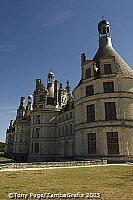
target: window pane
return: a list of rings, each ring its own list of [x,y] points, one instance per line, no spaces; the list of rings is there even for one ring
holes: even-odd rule
[[[95,120],[95,108],[93,103],[92,105],[88,105],[87,108],[87,122],[94,122]]]
[[[61,136],[61,127],[59,127],[58,131],[59,129],[59,136]]]
[[[69,131],[71,135],[73,132],[72,124],[69,125]]]
[[[111,64],[105,64],[104,67],[104,74],[112,74],[112,71]]]
[[[62,126],[62,136],[64,136],[64,126]]]
[[[114,83],[112,82],[105,82],[103,83],[104,93],[107,93],[114,92]]]
[[[89,69],[86,69],[85,79],[86,77],[86,79],[91,78],[91,68],[87,68]]]
[[[115,120],[116,118],[116,111],[115,102],[105,102],[105,120]]]
[[[40,124],[40,115],[36,115],[35,118],[35,122],[36,124]]]
[[[31,152],[33,152],[33,144],[32,142]]]
[[[35,153],[39,153],[39,143],[35,143]]]
[[[68,135],[68,125],[65,125],[65,135]]]
[[[36,128],[36,138],[39,138],[40,132],[40,128]]]
[[[88,154],[96,154],[96,133],[91,133],[89,134],[88,135]]]
[[[107,142],[108,150],[108,154],[119,154],[119,146],[118,137],[118,133],[116,132],[107,132]]]
[[[94,94],[94,90],[93,85],[89,85],[91,86],[87,86],[86,89],[86,96],[90,96]]]

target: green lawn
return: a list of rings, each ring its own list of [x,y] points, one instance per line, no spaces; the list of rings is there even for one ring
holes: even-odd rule
[[[3,157],[0,156],[0,163],[4,162],[8,162],[12,160],[13,159],[10,159]]]
[[[8,172],[0,172],[0,178],[1,182],[0,187],[0,200],[4,200],[9,198],[7,196],[9,192],[24,193],[45,193],[43,192],[52,193],[73,193],[82,192],[80,193],[101,192],[101,199],[108,200],[129,200],[133,199],[133,166],[105,166],[103,167],[88,167],[82,168],[50,169],[46,169],[35,171],[30,171]]]

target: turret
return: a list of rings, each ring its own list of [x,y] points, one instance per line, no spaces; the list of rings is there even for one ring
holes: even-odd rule
[[[95,55],[93,59],[93,60],[96,64],[96,66],[99,70],[100,77],[102,75],[112,74],[120,76],[126,76],[133,77],[133,72],[132,68],[128,65],[116,51],[113,47],[112,42],[110,28],[110,24],[107,20],[103,20],[98,24],[99,40],[99,46],[98,50]],[[104,58],[110,58],[110,61],[108,60],[109,63],[101,64],[100,60]],[[115,59],[116,65],[114,68],[113,65],[111,63],[114,62]]]
[[[49,72],[48,77],[48,82],[49,84],[54,82],[55,76],[54,78],[54,74],[51,70],[51,72]]]
[[[48,98],[49,97],[54,98],[54,79],[55,81],[54,77],[54,73],[52,72],[51,71],[48,75],[47,84],[47,88],[49,92]]]
[[[70,81],[67,81],[66,84],[66,89],[69,95],[70,93]]]
[[[39,108],[43,108],[46,104],[47,98],[46,100],[47,94],[48,92],[41,79],[36,79],[36,89],[34,90],[33,99],[33,109],[38,107]]]
[[[12,133],[14,129],[13,126],[14,120],[10,120],[9,128],[7,129],[7,133]]]
[[[36,90],[40,90],[43,89],[44,86],[42,80],[40,79],[36,79]]]
[[[59,83],[56,79],[54,82],[54,101],[56,106],[58,104],[58,100],[59,88]]]
[[[102,47],[107,45],[112,46],[111,38],[110,27],[110,23],[108,21],[104,20],[100,21],[102,22],[99,22],[98,26],[99,38],[99,47]]]
[[[29,115],[31,110],[32,110],[32,96],[30,96],[32,95],[28,96],[28,102],[26,108],[26,115],[28,116]]]
[[[12,127],[13,125],[14,120],[10,120],[10,124],[9,127]]]
[[[59,106],[61,106],[61,93],[63,89],[62,84],[63,83],[60,83],[59,88],[59,92],[58,96]]]
[[[47,98],[49,93],[47,89],[45,89],[44,94],[44,108],[46,106],[47,102]]]
[[[25,104],[24,106],[25,97],[21,97],[20,99],[20,103],[19,107],[17,111],[17,118],[20,119],[18,118],[23,118],[25,113]]]
[[[62,90],[62,83],[60,83],[60,88],[58,89]]]

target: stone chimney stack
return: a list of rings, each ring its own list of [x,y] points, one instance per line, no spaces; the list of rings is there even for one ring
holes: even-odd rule
[[[83,65],[86,60],[86,56],[85,53],[82,53],[81,56],[81,65]]]

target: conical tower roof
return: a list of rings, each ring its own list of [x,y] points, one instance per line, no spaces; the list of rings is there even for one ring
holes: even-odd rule
[[[115,72],[117,76],[124,76],[133,77],[133,71],[132,69],[123,59],[116,51],[113,47],[112,45],[110,31],[110,25],[108,21],[104,20],[103,20],[98,24],[99,38],[99,48],[95,55],[93,59],[97,64],[98,68],[99,66],[99,62],[101,58],[110,57],[114,57],[116,65],[115,66]]]

